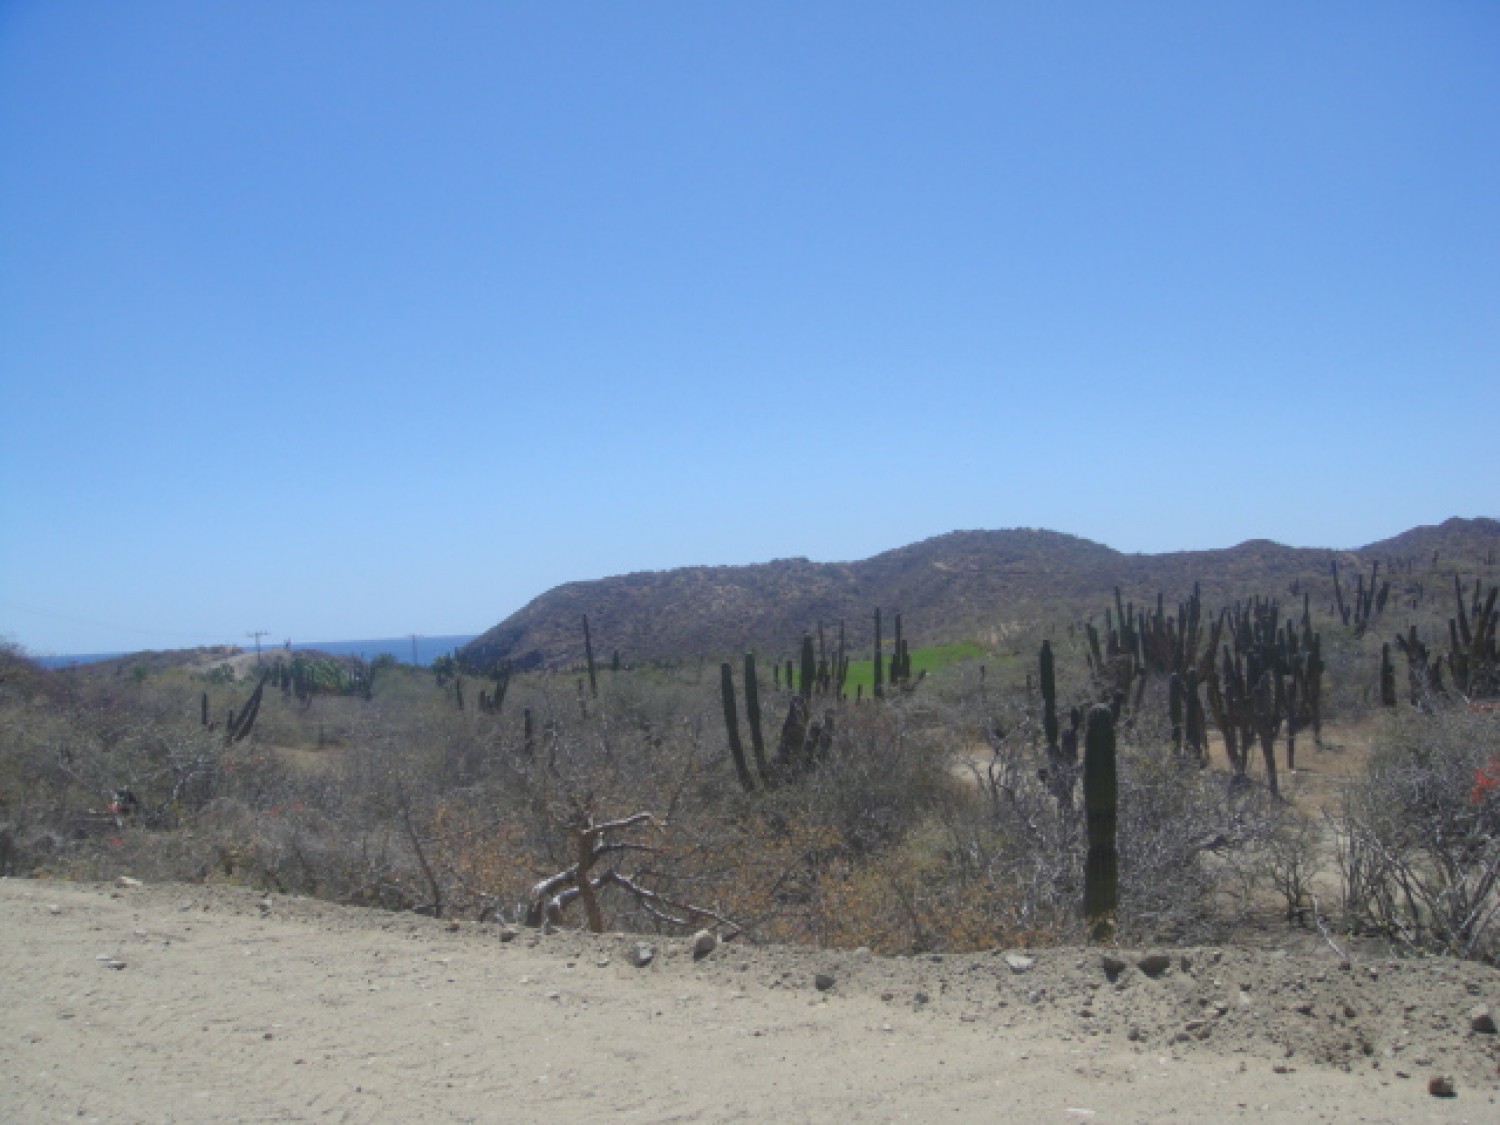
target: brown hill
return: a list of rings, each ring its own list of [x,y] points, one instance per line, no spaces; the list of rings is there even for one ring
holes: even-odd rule
[[[1102,611],[1118,585],[1129,598],[1184,598],[1198,581],[1210,607],[1259,593],[1281,596],[1308,589],[1320,610],[1332,607],[1331,561],[1337,560],[1351,593],[1355,572],[1379,562],[1382,573],[1431,578],[1435,567],[1451,583],[1451,572],[1484,568],[1500,550],[1500,522],[1482,517],[1417,528],[1357,550],[1289,547],[1266,540],[1251,540],[1228,549],[1128,555],[1082,538],[1036,529],[952,532],[854,563],[817,563],[801,558],[744,566],[690,567],[569,583],[541,596],[460,650],[466,665],[483,668],[506,659],[523,668],[568,666],[583,661],[582,615],[588,614],[596,658],[605,663],[615,649],[628,661],[666,661],[727,655],[750,649],[773,655],[791,654],[803,633],[818,623],[846,622],[850,644],[866,648],[872,639],[871,611],[901,612],[921,644],[975,640],[995,645],[1010,628],[1050,620],[1077,620]]]

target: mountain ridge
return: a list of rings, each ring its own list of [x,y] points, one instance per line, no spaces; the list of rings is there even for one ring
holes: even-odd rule
[[[849,644],[868,646],[873,636],[872,609],[905,614],[909,630],[924,644],[972,640],[995,644],[1012,626],[1102,611],[1117,585],[1136,600],[1162,593],[1174,603],[1200,582],[1206,604],[1214,606],[1255,594],[1285,595],[1307,589],[1319,600],[1332,600],[1331,562],[1336,560],[1352,585],[1354,572],[1379,561],[1385,573],[1481,565],[1500,549],[1500,521],[1454,517],[1440,524],[1419,526],[1360,548],[1293,547],[1257,537],[1229,547],[1133,555],[1068,533],[1032,528],[951,531],[851,562],[818,563],[800,556],[740,566],[700,565],[570,582],[545,592],[459,650],[469,667],[487,668],[505,660],[520,668],[573,666],[585,659],[581,619],[588,614],[595,658],[605,664],[617,649],[625,662],[663,662],[698,657],[721,657],[752,649],[768,654],[788,655],[808,629],[846,622]]]

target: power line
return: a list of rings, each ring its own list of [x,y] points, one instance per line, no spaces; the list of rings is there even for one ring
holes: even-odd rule
[[[245,636],[254,638],[256,647],[257,666],[261,665],[261,638],[268,635],[268,631],[264,630],[247,632]]]

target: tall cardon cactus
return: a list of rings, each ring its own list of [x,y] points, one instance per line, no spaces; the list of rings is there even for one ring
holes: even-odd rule
[[[1072,808],[1073,774],[1062,753],[1056,698],[1055,666],[1050,641],[1043,640],[1039,655],[1039,678],[1042,701],[1042,721],[1048,766],[1048,786],[1060,807]]]
[[[1109,707],[1096,706],[1089,711],[1085,733],[1084,792],[1088,846],[1085,869],[1084,914],[1091,941],[1106,941],[1112,937],[1118,900],[1118,855],[1116,845],[1118,795],[1114,719]]]
[[[755,787],[753,778],[749,770],[740,736],[736,703],[732,677],[732,668],[730,662],[722,662],[721,667],[721,695],[729,748],[735,769],[741,785],[746,792],[753,792]]]

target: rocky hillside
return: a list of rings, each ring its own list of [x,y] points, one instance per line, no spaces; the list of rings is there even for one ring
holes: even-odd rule
[[[1356,573],[1379,562],[1383,574],[1395,573],[1398,594],[1404,583],[1451,583],[1452,572],[1492,574],[1500,546],[1500,522],[1480,517],[1418,528],[1354,551],[1288,547],[1266,540],[1251,540],[1228,549],[1158,554],[1126,554],[1081,538],[1044,530],[964,531],[946,534],[853,563],[817,563],[800,558],[736,567],[690,567],[565,584],[547,592],[466,646],[460,654],[469,665],[484,668],[504,659],[526,668],[573,665],[583,659],[582,615],[588,614],[596,658],[605,663],[616,649],[626,661],[672,661],[701,656],[716,657],[751,649],[774,654],[790,654],[804,632],[818,623],[846,622],[850,644],[867,647],[872,639],[871,611],[901,612],[920,644],[974,640],[996,645],[1010,628],[1045,620],[1076,620],[1102,612],[1117,584],[1134,599],[1153,598],[1159,590],[1175,602],[1200,581],[1206,603],[1216,605],[1241,597],[1309,590],[1318,609],[1332,611],[1331,561],[1338,560],[1350,595]]]

